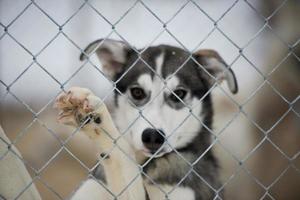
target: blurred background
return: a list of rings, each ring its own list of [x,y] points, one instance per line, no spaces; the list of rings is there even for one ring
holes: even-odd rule
[[[219,141],[214,147],[220,161],[226,199],[241,199],[245,200],[266,199],[285,199],[293,200],[300,199],[299,187],[300,183],[300,96],[300,0],[209,0],[182,1],[176,0],[145,0],[141,1],[129,0],[107,0],[95,1],[71,0],[59,1],[36,0],[32,2],[28,0],[0,0],[0,123],[6,134],[19,150],[26,161],[29,172],[34,176],[32,168],[41,170],[40,175],[34,182],[44,199],[53,199],[68,198],[88,176],[88,168],[93,167],[96,162],[96,156],[94,144],[77,132],[72,136],[72,130],[56,123],[56,112],[52,107],[54,99],[61,90],[61,86],[67,89],[72,86],[88,87],[101,97],[108,96],[108,101],[111,94],[111,84],[100,72],[101,65],[94,57],[92,61],[95,65],[80,62],[78,58],[81,50],[94,40],[101,38],[111,38],[125,41],[138,48],[159,44],[168,44],[186,48],[191,51],[202,48],[216,49],[236,74],[240,90],[237,95],[231,95],[226,86],[221,85],[227,93],[218,88],[212,90],[215,109],[214,130],[219,136]],[[167,23],[167,30],[163,28],[163,23]]]

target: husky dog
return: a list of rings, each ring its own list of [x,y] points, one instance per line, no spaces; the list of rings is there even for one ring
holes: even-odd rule
[[[60,119],[62,123],[80,126],[85,133],[95,140],[102,135],[107,137],[99,139],[104,153],[109,149],[115,149],[104,157],[109,161],[103,164],[106,182],[109,187],[121,191],[129,190],[128,194],[122,193],[124,199],[171,199],[202,200],[223,198],[222,191],[219,190],[222,185],[219,179],[218,163],[211,149],[213,135],[211,131],[213,119],[213,110],[210,90],[225,79],[231,92],[235,94],[238,90],[237,83],[234,73],[215,50],[200,50],[192,54],[180,48],[167,45],[153,46],[138,52],[132,49],[124,42],[108,39],[101,39],[89,44],[80,57],[82,61],[95,52],[102,64],[104,72],[115,84],[112,118],[114,124],[110,122],[110,115],[103,104],[98,110],[95,105],[102,101],[86,88],[72,88],[66,93],[60,94],[55,105],[61,110]],[[132,164],[124,153],[114,148],[110,137],[117,138],[122,135],[115,143],[128,150],[136,164]],[[101,174],[103,168],[99,168],[95,174]],[[135,179],[134,173],[141,174]],[[121,187],[131,184],[125,189]],[[125,180],[129,182],[125,183],[121,184]],[[128,177],[131,172],[132,177]],[[117,185],[121,186],[116,189]]]

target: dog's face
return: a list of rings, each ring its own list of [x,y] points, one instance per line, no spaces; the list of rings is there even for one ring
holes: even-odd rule
[[[183,148],[190,144],[202,128],[201,122],[205,114],[207,114],[202,102],[209,93],[209,89],[218,81],[226,80],[230,89],[233,93],[237,93],[237,86],[234,74],[227,66],[223,60],[215,51],[209,50],[201,50],[191,55],[182,49],[166,45],[162,45],[141,50],[139,54],[122,42],[111,40],[99,40],[92,43],[86,48],[85,53],[81,55],[81,59],[95,51],[103,65],[103,70],[112,80],[116,82],[114,120],[120,131],[125,133],[125,137],[132,145],[136,151],[141,151],[147,156],[160,156],[173,150]]]

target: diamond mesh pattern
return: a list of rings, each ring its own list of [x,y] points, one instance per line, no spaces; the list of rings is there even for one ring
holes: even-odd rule
[[[87,18],[81,11],[85,9],[89,10],[97,20],[108,38],[115,37],[123,41],[139,54],[139,59],[152,71],[156,73],[150,65],[140,55],[149,47],[167,38],[190,53],[186,61],[192,59],[197,62],[191,55],[217,34],[230,46],[238,52],[230,59],[229,67],[234,67],[241,60],[249,67],[253,69],[253,73],[261,77],[261,81],[253,91],[248,91],[247,97],[241,101],[232,96],[216,82],[206,95],[217,90],[220,96],[227,99],[236,110],[227,122],[218,130],[210,130],[193,111],[194,108],[189,106],[182,102],[190,111],[189,115],[179,124],[174,129],[171,135],[190,117],[197,119],[201,125],[207,128],[214,138],[213,142],[210,146],[194,163],[190,163],[174,148],[174,152],[190,166],[190,170],[174,188],[167,193],[161,190],[167,196],[182,183],[190,173],[194,173],[216,194],[215,199],[222,199],[219,195],[240,173],[245,173],[264,193],[259,199],[277,199],[272,192],[273,186],[291,169],[296,171],[299,177],[299,167],[296,163],[300,154],[299,148],[292,153],[286,153],[270,136],[273,130],[289,115],[294,115],[299,123],[299,112],[295,106],[299,101],[300,95],[293,98],[287,97],[280,92],[274,85],[271,80],[274,73],[279,69],[282,64],[292,57],[297,61],[299,66],[300,59],[295,50],[300,42],[300,37],[292,43],[287,42],[270,23],[273,19],[284,7],[289,0],[281,0],[273,11],[266,16],[259,11],[253,2],[246,0],[239,0],[231,1],[228,7],[220,9],[219,13],[213,15],[201,2],[193,0],[182,1],[176,6],[169,6],[173,10],[172,15],[166,17],[152,1],[140,0],[132,1],[124,6],[122,12],[118,13],[112,18],[106,16],[107,9],[98,6],[95,1],[77,1],[71,6],[73,10],[70,15],[57,16],[54,10],[54,6],[49,5],[43,1],[35,1],[24,1],[10,14],[10,18],[0,19],[0,42],[6,40],[17,47],[17,53],[20,52],[27,57],[21,68],[17,67],[15,75],[8,78],[3,77],[0,81],[1,92],[0,101],[4,100],[8,96],[29,113],[32,120],[17,133],[11,144],[0,138],[8,147],[21,144],[23,138],[27,136],[33,126],[39,126],[56,144],[55,150],[47,156],[47,161],[36,166],[29,161],[21,157],[10,148],[0,158],[0,162],[10,152],[19,158],[31,172],[33,179],[14,199],[21,199],[22,195],[34,182],[38,182],[58,199],[63,199],[71,194],[63,195],[57,192],[54,186],[43,179],[43,172],[62,155],[69,157],[85,171],[85,179],[93,177],[92,172],[98,164],[90,166],[80,159],[71,147],[72,139],[77,135],[80,127],[64,138],[57,133],[42,115],[49,110],[54,100],[59,93],[73,85],[72,80],[76,77],[84,76],[85,70],[92,71],[113,86],[101,93],[103,100],[107,99],[113,94],[114,90],[123,95],[116,87],[118,80],[113,82],[99,69],[97,61],[89,58],[79,66],[74,67],[67,78],[51,68],[51,64],[42,59],[48,56],[53,56],[53,60],[61,67],[72,64],[60,60],[58,55],[54,56],[55,48],[50,46],[56,43],[67,42],[70,50],[76,54],[83,53],[84,46],[90,41],[80,43],[76,42],[78,37],[70,24],[75,23],[76,18]],[[233,160],[236,165],[231,173],[220,188],[214,188],[193,169],[193,165],[203,157],[205,153],[216,145]],[[256,61],[247,56],[247,51],[251,46],[266,30],[271,32],[276,39],[286,50],[286,54],[273,66],[269,72],[264,72],[256,65]],[[287,107],[281,114],[269,127],[262,127],[248,111],[247,106],[266,85]],[[287,163],[271,181],[266,184],[257,178],[254,172],[246,164],[256,152],[266,143]],[[233,123],[241,117],[260,133],[260,140],[241,156],[237,156],[235,152],[220,140]],[[228,20],[232,20],[230,16],[238,6],[245,6],[260,22],[259,28],[242,41],[235,41],[232,37],[232,32],[228,31]],[[42,76],[41,81],[51,82],[51,87],[56,88],[55,94],[50,97],[45,105],[36,105],[17,93],[17,88],[25,87],[22,80],[30,77],[37,73]],[[140,10],[151,20],[142,26],[143,29],[152,28],[156,30],[152,35],[148,35],[146,47],[142,52],[130,44],[134,42],[127,38],[126,25],[125,20],[132,20],[131,14],[136,9]],[[180,17],[190,17],[186,7],[192,8],[193,14],[201,27],[202,20],[209,24],[210,29],[206,29],[194,45],[190,44],[180,32],[180,28],[171,25]],[[30,30],[29,34],[35,34],[35,30],[39,27],[40,23],[48,23],[50,28],[43,35],[43,43],[33,45],[27,41],[20,40],[15,31],[26,27]],[[23,15],[30,15],[33,11],[41,19],[34,22],[22,21]],[[155,128],[143,113],[147,105],[143,108],[135,107],[141,115],[136,116],[136,120],[143,119]],[[113,197],[117,198],[136,180],[138,174],[120,194],[113,194],[101,181],[97,180]],[[118,148],[134,162],[130,156],[117,145],[118,138],[112,138],[115,143],[114,148]],[[139,166],[142,174],[153,184],[157,184],[142,170],[143,166]],[[173,91],[165,85],[157,95],[161,95],[163,90]],[[134,120],[122,134],[121,138],[135,122]],[[172,76],[182,69],[185,63],[184,62]],[[163,83],[164,78],[156,74]],[[6,50],[2,50],[4,56]],[[74,188],[79,188],[81,184]]]

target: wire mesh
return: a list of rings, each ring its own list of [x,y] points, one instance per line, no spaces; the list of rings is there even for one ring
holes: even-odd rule
[[[176,154],[190,166],[190,170],[174,188],[168,193],[160,189],[164,193],[166,197],[181,184],[191,172],[197,175],[215,194],[215,199],[222,199],[219,194],[232,179],[242,170],[261,187],[265,192],[261,199],[267,198],[276,199],[271,193],[270,190],[291,167],[299,173],[299,168],[292,162],[299,158],[299,151],[292,156],[287,155],[281,148],[270,139],[269,134],[291,111],[299,118],[299,114],[294,107],[300,96],[290,102],[269,80],[271,76],[284,61],[292,54],[299,62],[300,60],[294,50],[300,42],[300,38],[293,44],[287,43],[273,28],[269,22],[281,9],[289,0],[283,0],[280,4],[270,15],[266,17],[255,8],[250,1],[244,0],[247,6],[256,13],[256,15],[264,21],[263,26],[242,46],[233,41],[222,29],[219,25],[223,18],[235,8],[241,0],[236,0],[216,19],[203,9],[200,4],[193,0],[184,1],[180,8],[167,20],[162,19],[142,0],[135,1],[124,13],[119,19],[113,22],[107,18],[88,0],[82,2],[76,11],[63,22],[58,22],[40,6],[38,2],[31,0],[19,13],[18,15],[7,24],[0,22],[3,32],[0,36],[0,41],[5,37],[9,37],[32,57],[32,61],[25,68],[14,80],[9,83],[0,80],[0,84],[5,88],[5,95],[10,94],[34,116],[32,122],[25,127],[10,144],[0,137],[1,141],[7,145],[7,152],[0,157],[0,162],[10,151],[16,156],[34,173],[32,180],[14,199],[19,199],[26,190],[33,184],[35,180],[38,180],[58,198],[62,199],[64,198],[40,177],[43,172],[56,158],[64,150],[81,165],[88,173],[87,178],[91,178],[95,180],[107,190],[113,197],[118,198],[134,182],[138,175],[118,194],[114,194],[107,188],[103,182],[96,180],[92,173],[99,163],[90,168],[75,155],[69,148],[67,144],[78,132],[84,123],[70,134],[67,139],[62,140],[55,131],[48,127],[46,123],[39,118],[41,113],[45,111],[48,106],[52,104],[59,93],[67,90],[66,86],[70,80],[76,76],[78,72],[89,64],[111,83],[113,87],[102,99],[103,101],[115,92],[125,95],[115,86],[131,68],[131,66],[118,80],[113,81],[103,73],[91,59],[87,59],[66,81],[62,82],[38,61],[38,57],[61,35],[66,39],[77,49],[82,53],[85,54],[84,50],[64,31],[65,26],[85,7],[89,7],[112,28],[105,39],[108,39],[113,33],[117,36],[133,50],[139,55],[138,60],[143,62],[162,82],[167,81],[162,77],[145,61],[141,55],[145,51],[165,32],[176,41],[180,47],[190,53],[186,60],[170,78],[183,68],[185,64],[188,60],[192,60],[208,73],[211,78],[215,79],[215,83],[203,97],[199,100],[199,104],[213,89],[217,88],[239,109],[230,120],[217,132],[206,126],[193,110],[197,105],[191,107],[180,100],[190,111],[189,115],[185,118],[192,117],[197,119],[202,126],[209,130],[214,139],[212,143],[206,151],[193,163],[188,162],[171,144],[168,144]],[[206,40],[214,31],[217,31],[238,50],[238,54],[229,65],[229,69],[234,65],[239,58],[244,58],[263,79],[263,82],[242,102],[238,102],[225,90],[218,84],[217,80],[194,59],[193,54]],[[46,163],[37,170],[10,148],[13,145],[17,144],[32,125],[34,123],[38,123],[48,131],[59,143],[60,147],[56,153],[50,157]],[[36,53],[34,53],[15,37],[11,32],[14,24],[28,9],[34,7],[40,11],[56,26],[57,30],[56,34]],[[39,111],[35,111],[31,106],[20,98],[11,89],[20,79],[24,75],[29,73],[30,69],[35,65],[38,66],[45,74],[55,81],[60,89],[56,96],[49,100]],[[141,51],[134,47],[130,43],[117,29],[120,22],[138,5],[144,7],[160,24],[162,29],[146,47]],[[213,27],[203,39],[197,44],[193,50],[189,50],[175,35],[168,27],[168,26],[187,5],[193,6],[210,21]],[[214,188],[202,177],[193,169],[193,165],[199,161],[215,144],[219,144],[239,165],[231,176],[224,182],[220,188]],[[262,72],[247,56],[244,51],[266,28],[270,29],[279,41],[280,40],[288,49],[288,53],[280,62],[275,65],[269,73]],[[254,97],[259,90],[266,84],[272,88],[272,89],[289,107],[279,119],[267,130],[262,127],[243,109]],[[263,135],[262,139],[242,160],[234,155],[228,147],[224,146],[219,140],[223,131],[227,129],[235,120],[241,114],[254,125]],[[289,163],[283,171],[268,185],[263,184],[244,164],[248,159],[267,140],[274,148],[278,150]],[[140,108],[131,103],[132,106],[140,112],[136,118],[121,135],[121,137],[132,127],[136,120],[141,118],[148,122],[151,127],[156,128],[147,118],[143,113],[145,108],[160,95],[165,90],[167,90],[177,97],[177,95],[165,84],[163,88],[159,91],[156,97],[143,108]],[[155,181],[150,178],[142,169],[151,159],[139,167],[140,173],[159,188]],[[130,156],[118,146],[117,142],[120,138],[112,138],[115,144],[113,148],[118,148],[134,162]],[[176,126],[169,137],[171,137],[176,131],[185,121],[184,119],[181,123]],[[153,156],[159,152],[157,151]]]

